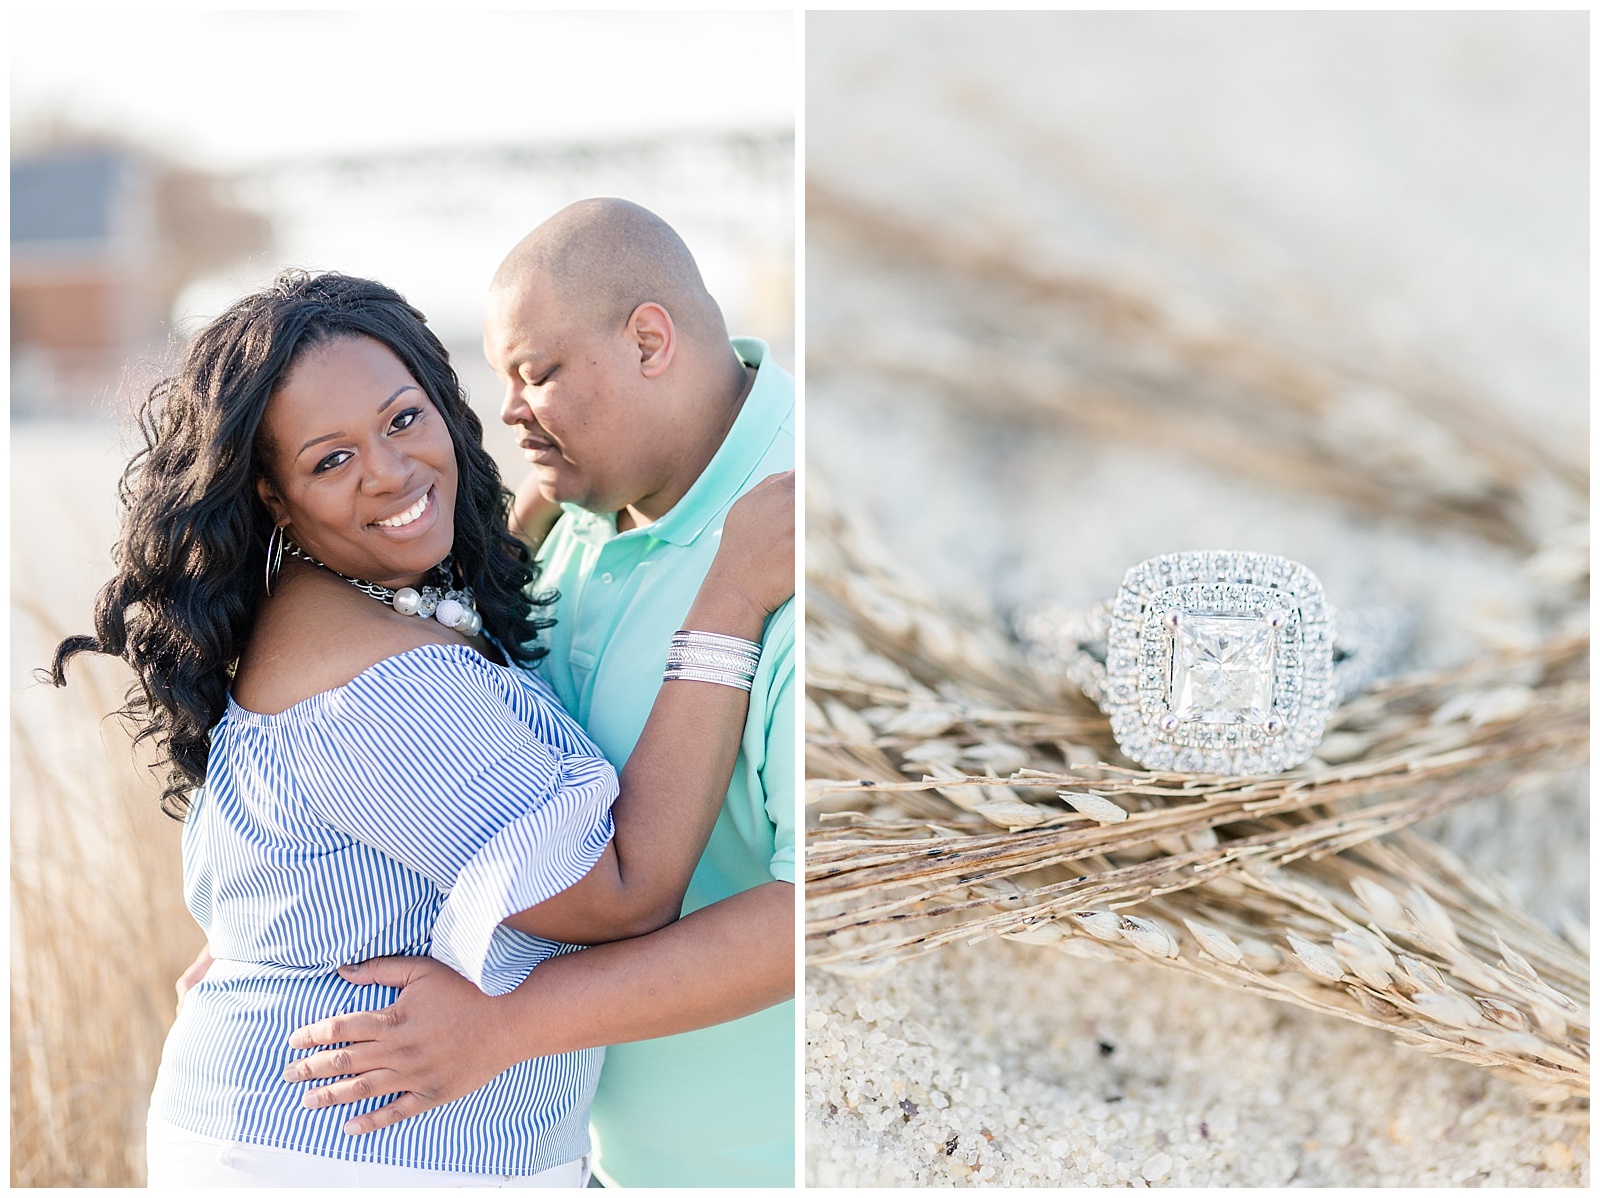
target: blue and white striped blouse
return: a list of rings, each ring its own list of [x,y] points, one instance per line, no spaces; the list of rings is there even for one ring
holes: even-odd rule
[[[206,785],[191,810],[183,834],[186,899],[217,961],[189,994],[165,1045],[151,1110],[176,1127],[207,1135],[345,1159],[466,1172],[526,1175],[575,1159],[588,1151],[587,1112],[604,1052],[598,1049],[524,1061],[473,1094],[379,1131],[352,1137],[340,1130],[347,1120],[390,1099],[311,1110],[299,1105],[307,1085],[280,1081],[285,1065],[306,1053],[286,1046],[292,1029],[328,1015],[386,1007],[398,993],[390,987],[351,987],[334,972],[338,965],[390,954],[431,954],[494,995],[513,989],[537,963],[571,947],[517,933],[500,922],[576,882],[593,866],[611,836],[616,773],[540,678],[493,664],[465,645],[427,645],[379,662],[348,683],[273,715],[254,714],[232,703],[212,734]]]

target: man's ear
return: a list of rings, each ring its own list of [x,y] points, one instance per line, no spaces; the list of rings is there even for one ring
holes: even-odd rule
[[[659,303],[647,302],[638,306],[629,317],[628,332],[638,349],[641,374],[647,378],[656,378],[666,371],[674,357],[676,346],[676,332],[671,316]]]
[[[258,477],[256,481],[258,496],[266,507],[275,525],[280,527],[287,524],[286,506],[270,480],[264,475]]]

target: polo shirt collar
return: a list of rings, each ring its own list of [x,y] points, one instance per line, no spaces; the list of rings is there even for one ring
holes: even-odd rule
[[[640,535],[682,546],[692,543],[715,517],[741,493],[793,409],[793,389],[785,385],[782,369],[771,361],[767,343],[755,338],[732,338],[732,346],[743,363],[757,368],[756,377],[735,421],[711,461],[677,504],[653,523],[616,533],[616,513],[601,515],[569,503],[562,506],[575,520],[575,531],[581,530],[607,538]]]

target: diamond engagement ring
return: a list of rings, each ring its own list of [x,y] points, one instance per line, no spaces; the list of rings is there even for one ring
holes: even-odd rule
[[[1396,667],[1406,632],[1406,618],[1393,608],[1364,608],[1335,613],[1314,573],[1303,565],[1275,555],[1234,551],[1194,551],[1153,557],[1129,569],[1115,599],[1080,610],[1052,604],[1038,606],[1017,621],[1017,632],[1037,666],[1061,671],[1106,712],[1122,753],[1149,770],[1235,775],[1275,773],[1302,763],[1316,750],[1329,716],[1338,705]]]

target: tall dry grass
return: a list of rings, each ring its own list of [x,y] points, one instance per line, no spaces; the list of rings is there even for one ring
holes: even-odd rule
[[[132,674],[118,661],[78,661],[63,692],[38,683],[13,682],[11,728],[11,1185],[84,1187],[141,1186],[145,1183],[144,1121],[161,1047],[174,1015],[173,982],[204,940],[182,903],[179,826],[159,813],[155,782],[134,759],[128,734],[105,714],[115,709]],[[13,568],[12,641],[14,681],[48,659],[49,647],[66,631],[57,612],[87,612],[86,604],[58,602],[62,588],[39,581],[56,563],[34,561],[31,569]],[[67,555],[84,530],[62,529],[57,552]],[[40,510],[38,520],[63,520],[62,513]],[[29,594],[50,594],[52,602],[29,601]]]

